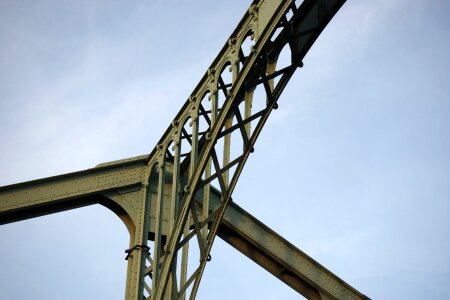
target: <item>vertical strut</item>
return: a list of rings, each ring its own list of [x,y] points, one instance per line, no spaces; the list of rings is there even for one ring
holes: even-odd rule
[[[147,243],[150,224],[150,216],[149,212],[150,208],[150,194],[149,189],[150,169],[146,167],[146,172],[142,179],[142,187],[140,191],[141,206],[139,210],[138,222],[136,223],[132,232],[130,232],[130,242],[128,252],[127,282],[125,296],[126,299],[143,299],[143,294],[145,282],[145,270],[148,253]]]

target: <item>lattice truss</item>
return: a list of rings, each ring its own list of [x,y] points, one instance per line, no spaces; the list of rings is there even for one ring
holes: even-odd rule
[[[244,17],[170,126],[150,155],[147,164],[150,170],[148,187],[144,196],[149,206],[143,213],[143,232],[137,230],[134,237],[135,249],[129,249],[129,256],[141,265],[133,276],[138,276],[143,297],[147,299],[194,299],[206,265],[211,258],[210,252],[220,223],[247,158],[254,150],[255,143],[272,110],[278,107],[277,101],[296,69],[303,66],[302,60],[311,45],[344,1],[284,1],[268,6],[266,1],[254,1]],[[210,205],[213,195],[220,195],[220,205]],[[283,57],[289,57],[288,61],[278,61],[281,53]],[[152,201],[157,205],[150,207]]]

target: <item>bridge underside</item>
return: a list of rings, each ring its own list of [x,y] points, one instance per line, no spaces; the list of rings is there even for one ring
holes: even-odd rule
[[[146,155],[134,158],[102,164],[92,169],[6,186],[0,188],[0,224],[4,224],[94,204],[101,204],[110,209],[120,217],[130,232],[130,247],[135,244],[133,238],[139,211],[142,205],[142,201],[140,197],[142,190],[145,186],[143,182]],[[219,237],[299,293],[309,299],[345,299],[364,298],[364,296],[336,276],[233,202],[228,207],[218,231]],[[150,195],[151,203],[149,240],[153,240],[154,229],[156,220],[155,212],[156,187],[150,186]],[[213,210],[220,205],[220,193],[215,189],[210,198],[210,209]],[[164,237],[168,229],[167,218],[162,217],[162,232]],[[197,198],[197,208],[200,218],[202,213],[202,202]],[[131,253],[129,261],[129,268],[133,261]],[[165,198],[170,198],[171,194],[166,194]],[[193,219],[190,226],[194,226]],[[171,190],[169,185],[166,190]]]

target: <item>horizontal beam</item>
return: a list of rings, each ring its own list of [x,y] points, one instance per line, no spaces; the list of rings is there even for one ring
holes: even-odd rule
[[[98,166],[98,167],[76,172],[0,187],[0,225],[57,212],[89,205],[97,203],[101,203],[102,193],[116,189],[130,187],[141,184],[144,170],[144,161],[141,156],[133,159],[124,160]]]

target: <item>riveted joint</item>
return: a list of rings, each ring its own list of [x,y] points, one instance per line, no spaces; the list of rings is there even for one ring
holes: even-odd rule
[[[258,7],[254,4],[250,6],[248,11],[250,12],[248,13],[254,17],[257,17]]]
[[[213,68],[209,68],[207,73],[209,77],[210,76],[214,76],[215,73],[215,69]]]

